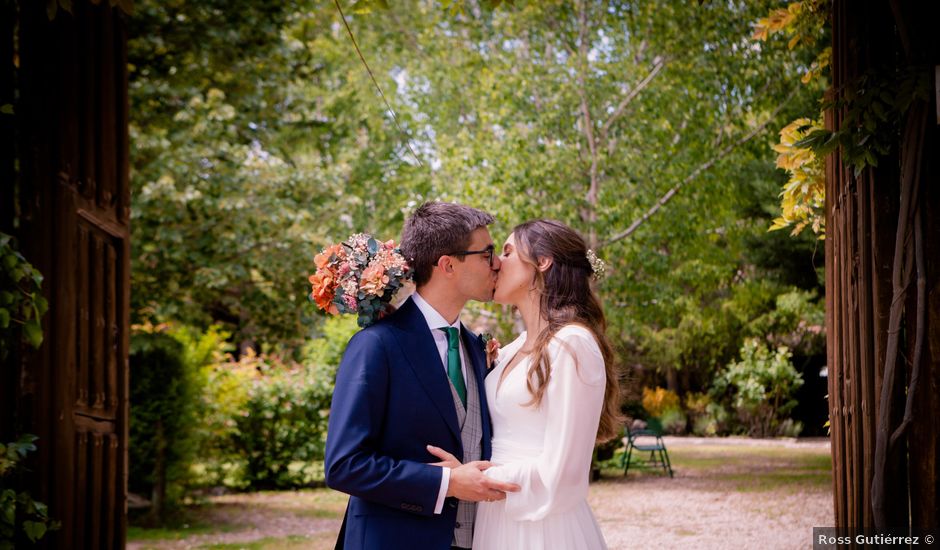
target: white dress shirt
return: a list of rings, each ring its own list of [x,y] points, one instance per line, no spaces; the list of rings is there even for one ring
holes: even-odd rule
[[[460,351],[462,373],[465,381],[467,376],[467,360],[462,339],[462,332],[459,317],[452,323],[448,322],[437,310],[421,297],[420,293],[416,291],[411,296],[416,305],[425,318],[438,350],[441,360],[442,367],[447,375],[447,352],[448,344],[446,332],[438,329],[449,327],[457,328],[460,339],[459,351]],[[436,514],[441,514],[449,485],[450,468],[444,466],[442,480],[434,512]]]

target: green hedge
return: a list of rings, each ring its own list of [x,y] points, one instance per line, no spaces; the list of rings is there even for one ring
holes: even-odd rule
[[[129,453],[129,490],[151,499],[153,504],[152,519],[160,521],[167,509],[179,502],[190,477],[190,468],[197,451],[197,428],[200,421],[199,401],[203,390],[198,370],[184,359],[184,346],[167,333],[144,333],[132,335],[130,355],[130,430]]]

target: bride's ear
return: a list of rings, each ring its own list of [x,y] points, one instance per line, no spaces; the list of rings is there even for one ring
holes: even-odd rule
[[[551,266],[553,261],[551,257],[540,257],[538,264],[538,270],[543,273],[547,271]]]

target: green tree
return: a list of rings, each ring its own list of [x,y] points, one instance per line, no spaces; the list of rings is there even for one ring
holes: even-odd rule
[[[313,2],[268,3],[243,0],[238,2],[139,2],[130,43],[134,205],[133,310],[136,318],[175,319],[198,327],[221,321],[239,342],[297,345],[312,327],[312,309],[306,306],[306,277],[318,248],[353,231],[368,230],[395,235],[402,219],[401,208],[412,194],[420,192],[422,178],[402,155],[401,137],[390,125],[357,61],[350,57],[345,36],[339,33],[333,8]]]
[[[144,24],[169,31],[134,43],[134,102],[160,108],[139,121],[135,181],[140,187],[136,206],[135,307],[138,312],[203,324],[223,320],[239,339],[297,343],[316,323],[304,301],[303,277],[317,248],[361,229],[396,236],[405,214],[418,203],[434,198],[470,203],[496,213],[495,237],[500,240],[512,225],[530,217],[552,217],[568,222],[586,235],[612,268],[600,287],[612,324],[611,332],[624,348],[643,349],[645,335],[679,328],[686,312],[720,302],[743,279],[765,277],[798,246],[803,259],[813,252],[804,243],[775,245],[772,257],[761,257],[765,230],[779,214],[776,197],[784,177],[774,169],[770,144],[777,129],[812,102],[812,91],[780,85],[798,79],[812,60],[801,52],[762,47],[751,39],[753,26],[773,2],[542,2],[486,8],[471,2],[446,7],[427,1],[400,2],[387,9],[348,9],[347,22],[396,116],[387,111],[331,3],[292,3],[265,10],[246,0],[240,10],[221,10],[215,3],[174,6],[144,4]],[[206,34],[204,43],[193,45],[188,35]],[[812,269],[802,288],[817,284]],[[258,19],[259,33],[244,22]]]

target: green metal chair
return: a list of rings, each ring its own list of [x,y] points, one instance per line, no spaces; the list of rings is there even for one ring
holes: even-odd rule
[[[626,477],[630,466],[633,451],[642,452],[649,452],[649,456],[646,461],[650,467],[662,467],[664,471],[669,474],[670,478],[674,477],[667,449],[659,432],[651,429],[633,429],[629,426],[624,427],[626,450],[623,455],[622,466]]]

